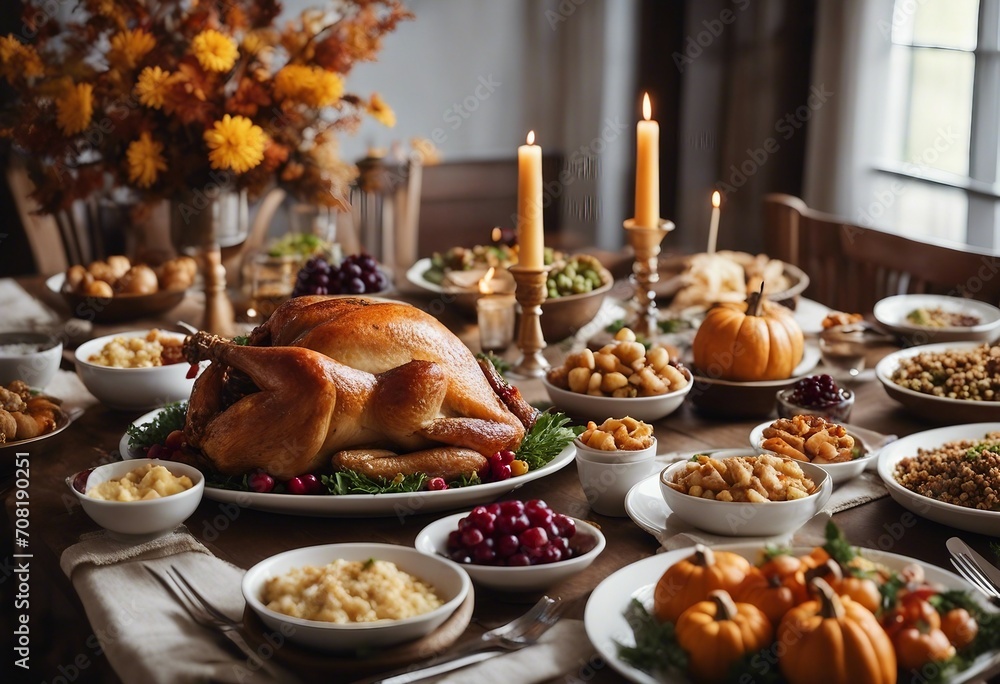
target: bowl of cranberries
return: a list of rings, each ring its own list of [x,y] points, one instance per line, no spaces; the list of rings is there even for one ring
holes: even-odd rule
[[[811,415],[820,416],[828,420],[841,423],[848,422],[855,399],[854,393],[839,386],[832,376],[825,374],[802,378],[791,387],[778,391],[776,395],[777,414],[782,418],[791,418],[797,415]]]
[[[521,501],[514,500],[478,506],[471,511],[442,518],[426,527],[416,536],[415,548],[425,554],[442,556],[460,564],[477,584],[499,590],[515,592],[538,591],[554,585],[587,568],[602,551],[607,542],[598,528],[587,522],[555,512],[540,500]]]

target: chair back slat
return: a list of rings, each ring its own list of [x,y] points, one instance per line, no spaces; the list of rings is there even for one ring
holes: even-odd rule
[[[765,243],[771,255],[798,265],[810,276],[810,286],[805,295],[838,310],[868,313],[881,298],[901,293],[931,293],[970,297],[995,304],[1000,303],[1000,256],[967,248],[920,241],[871,228],[850,224],[837,217],[809,209],[801,199],[789,195],[771,194],[764,197]]]

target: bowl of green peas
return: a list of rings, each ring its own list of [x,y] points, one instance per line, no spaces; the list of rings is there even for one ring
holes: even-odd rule
[[[580,254],[568,257],[554,263],[547,279],[548,296],[542,307],[541,327],[546,341],[553,342],[570,337],[595,318],[608,292],[612,288],[614,281],[609,271],[593,256]]]

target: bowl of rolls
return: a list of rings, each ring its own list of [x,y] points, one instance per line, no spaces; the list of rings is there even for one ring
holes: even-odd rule
[[[126,321],[166,312],[178,305],[194,282],[197,271],[196,260],[187,256],[180,256],[166,261],[156,266],[133,262],[125,256],[115,255],[85,265],[73,265],[66,272],[51,276],[45,283],[49,290],[60,295],[66,303],[72,316],[104,323]]]

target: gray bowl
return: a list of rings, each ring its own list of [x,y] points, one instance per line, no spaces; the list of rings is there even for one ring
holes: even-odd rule
[[[36,389],[44,389],[53,378],[60,365],[62,357],[62,342],[50,334],[34,332],[9,332],[0,334],[0,385],[5,386],[15,380],[22,380],[30,387]]]

